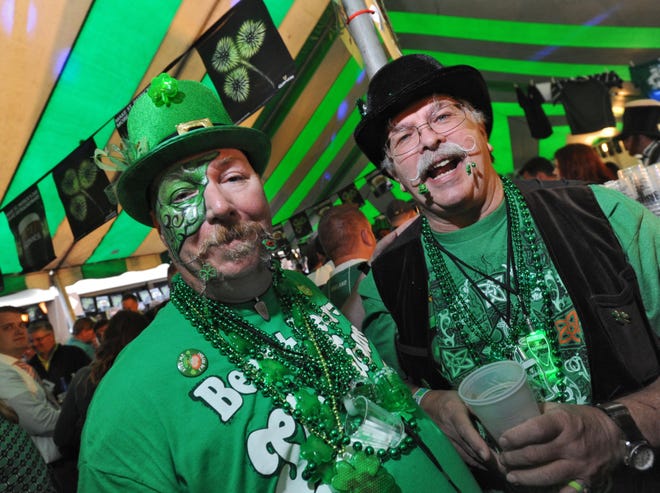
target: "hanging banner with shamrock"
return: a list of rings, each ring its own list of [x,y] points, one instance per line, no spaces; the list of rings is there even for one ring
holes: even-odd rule
[[[29,188],[10,203],[5,209],[7,220],[15,240],[19,261],[23,269],[23,273],[33,272],[44,267],[55,258],[53,246],[45,214],[43,201],[38,187],[36,185]]]
[[[364,205],[365,201],[354,183],[351,184],[342,189],[338,191],[338,195],[342,202],[343,203],[350,203],[355,204],[360,207]]]
[[[128,115],[134,104],[137,99],[141,96],[148,91],[149,87],[147,86],[139,93],[118,113],[114,116],[115,126],[117,131],[122,140],[128,140],[128,132],[127,125]]]
[[[308,217],[305,210],[291,217],[289,221],[290,221],[294,234],[297,239],[303,239],[312,232],[312,227]]]
[[[295,68],[293,60],[282,40],[262,0],[242,0],[225,14],[211,29],[202,35],[196,47],[207,70],[208,74],[233,121],[238,123],[246,118],[260,107],[282,87],[294,78]]]
[[[660,100],[660,57],[644,63],[634,65],[629,68],[631,80],[640,90],[643,97],[656,99]]]
[[[94,164],[93,157],[96,147],[94,140],[90,138],[57,165],[52,174],[57,190],[66,212],[67,218],[75,240],[80,239],[117,215],[117,208],[116,199],[106,174]]]

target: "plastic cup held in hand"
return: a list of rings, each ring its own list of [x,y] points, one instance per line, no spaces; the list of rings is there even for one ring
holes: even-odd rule
[[[524,368],[516,361],[500,361],[482,366],[471,373],[462,381],[458,389],[459,396],[466,403],[488,431],[493,438],[498,439],[503,432],[541,413],[532,391],[527,382],[527,376]]]

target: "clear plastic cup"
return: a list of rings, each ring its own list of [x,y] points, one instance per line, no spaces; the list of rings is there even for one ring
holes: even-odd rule
[[[660,163],[647,166],[647,173],[653,187],[654,191],[660,192]]]
[[[352,440],[361,442],[364,446],[369,445],[377,449],[386,449],[390,447],[395,447],[400,444],[405,435],[403,422],[398,414],[387,411],[362,395],[345,399],[344,404],[347,410],[346,430]]]
[[[527,382],[527,375],[522,365],[514,361],[500,361],[485,365],[475,370],[464,379],[459,386],[458,391],[460,397],[478,418],[493,438],[498,439],[503,432],[541,413],[532,391]]]
[[[611,180],[604,183],[603,184],[605,187],[617,190],[636,201],[638,197],[636,189],[634,188],[628,180],[619,179],[617,180]]]
[[[636,192],[637,196],[637,200],[644,204],[647,202],[654,201],[657,197],[654,189],[654,185],[651,180],[646,166],[639,164],[620,169],[617,173],[620,180],[626,181]]]

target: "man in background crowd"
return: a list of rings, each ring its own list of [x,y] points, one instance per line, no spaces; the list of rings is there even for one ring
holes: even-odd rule
[[[307,277],[320,287],[324,286],[330,277],[335,266],[324,250],[319,240],[318,235],[313,235],[301,249],[301,254],[306,258],[308,271]]]
[[[62,458],[53,440],[53,434],[60,411],[58,405],[41,384],[34,368],[21,360],[21,356],[29,344],[26,325],[27,314],[22,313],[19,309],[11,306],[2,306],[0,310],[0,399],[16,413],[19,424],[31,437],[46,463],[52,463]],[[13,464],[19,468],[21,464]]]
[[[137,312],[139,311],[139,305],[137,296],[131,292],[125,292],[122,296],[122,309]]]
[[[518,171],[517,175],[523,179],[532,179],[536,178],[540,180],[557,180],[558,178],[556,171],[551,161],[541,156],[537,156],[527,160]]]
[[[318,229],[318,237],[322,247],[332,261],[335,267],[325,286],[325,291],[328,297],[340,309],[350,294],[357,278],[362,268],[362,273],[376,246],[376,239],[368,220],[358,207],[352,204],[344,204],[329,208],[324,213],[319,222]]]
[[[83,350],[92,361],[95,356],[95,352],[98,342],[93,321],[88,317],[83,317],[76,320],[73,325],[72,332],[72,337],[67,341],[67,345],[77,347]]]
[[[45,384],[49,386],[55,396],[59,399],[63,397],[75,372],[91,362],[91,358],[79,347],[64,345],[57,343],[53,327],[48,320],[40,320],[31,323],[28,328],[30,339],[37,353],[29,360],[29,364],[35,369]]]
[[[622,141],[630,156],[640,156],[642,164],[647,165],[655,164],[660,162],[660,102],[652,99],[641,99],[626,103],[624,111],[622,132],[616,137]]]

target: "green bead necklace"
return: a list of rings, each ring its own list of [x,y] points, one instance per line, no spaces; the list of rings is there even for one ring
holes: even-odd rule
[[[398,446],[379,450],[351,439],[346,432],[342,418],[343,398],[355,392],[355,383],[360,377],[351,357],[341,345],[335,344],[332,335],[344,335],[337,323],[316,304],[311,301],[312,291],[306,286],[284,282],[281,270],[277,265],[273,275],[273,286],[287,324],[301,343],[292,348],[246,321],[229,306],[200,296],[179,277],[173,280],[171,300],[188,321],[223,355],[244,373],[246,379],[311,433],[301,448],[301,456],[307,460],[307,465],[301,476],[306,480],[331,484],[336,491],[344,492],[357,491],[366,480],[378,484],[379,491],[395,493],[398,487],[389,473],[382,467],[382,463],[408,453],[415,447],[414,439],[407,435]],[[411,399],[409,391],[397,376],[394,382],[389,377],[385,385],[369,385],[357,390],[372,395],[382,386],[381,395],[392,392],[392,386],[401,385],[400,394]],[[417,428],[415,420],[398,399],[399,409],[387,409],[400,412],[409,435]],[[371,373],[376,372],[379,368],[356,346],[352,352]],[[324,323],[327,332],[319,330],[312,319],[312,314]],[[387,396],[379,400],[379,404],[387,407]],[[286,398],[290,395],[295,396],[295,405]],[[364,470],[371,471],[365,478]]]
[[[564,400],[566,385],[562,359],[557,338],[553,333],[552,309],[550,292],[544,280],[545,257],[529,210],[520,191],[508,178],[502,178],[507,217],[507,241],[508,245],[507,276],[511,276],[511,285],[504,287],[510,302],[511,294],[515,295],[514,299],[515,309],[505,320],[509,328],[506,338],[495,343],[491,335],[493,329],[487,316],[481,322],[470,309],[448,270],[445,257],[453,260],[459,269],[463,273],[479,296],[487,298],[465,272],[464,266],[492,280],[489,276],[459,259],[440,245],[432,232],[427,219],[422,217],[422,240],[428,252],[434,275],[439,285],[439,293],[447,306],[457,338],[457,344],[464,344],[471,359],[479,365],[504,359],[515,359],[514,355],[519,349],[520,337],[543,338],[551,343],[547,372],[559,390],[557,400]],[[529,303],[534,292],[541,293],[541,312],[531,311]]]

